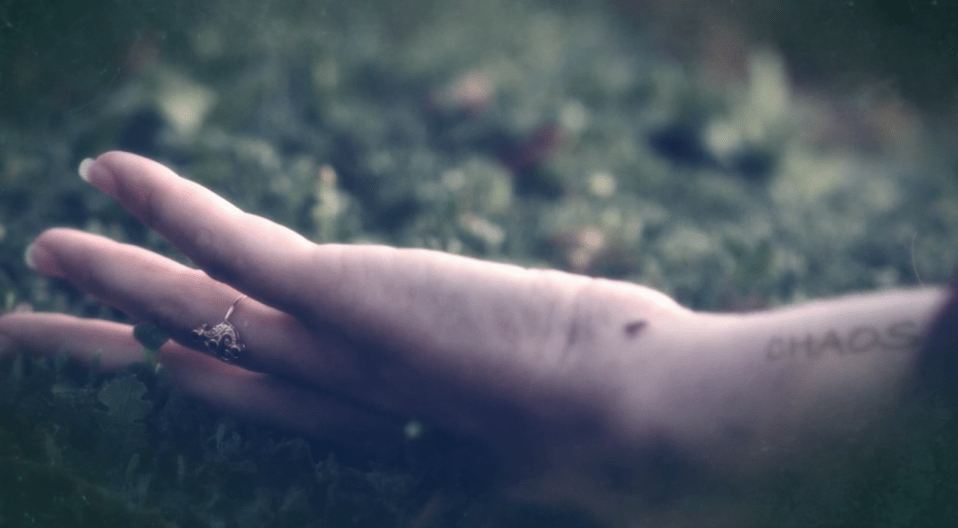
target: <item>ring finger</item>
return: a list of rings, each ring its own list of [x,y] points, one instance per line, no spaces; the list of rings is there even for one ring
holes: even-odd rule
[[[230,307],[242,294],[228,285],[212,280],[200,270],[192,269],[139,247],[119,243],[96,235],[68,229],[51,229],[40,235],[28,251],[28,259],[34,267],[45,274],[68,279],[78,288],[121,310],[135,320],[155,323],[182,345],[195,346],[189,333],[204,323],[210,328],[221,322]],[[288,376],[319,385],[335,392],[361,393],[369,388],[366,378],[361,378],[351,358],[356,357],[346,342],[331,332],[309,332],[294,317],[249,298],[239,302],[230,318],[246,348],[241,364],[245,368]]]

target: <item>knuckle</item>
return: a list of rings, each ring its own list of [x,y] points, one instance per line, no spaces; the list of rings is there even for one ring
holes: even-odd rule
[[[533,297],[541,299],[547,296],[552,298],[549,308],[545,313],[540,332],[545,333],[532,337],[547,347],[544,353],[559,364],[576,363],[583,350],[590,349],[596,340],[596,320],[594,316],[595,291],[597,286],[596,279],[572,275],[562,272],[550,270],[536,271],[536,284]]]

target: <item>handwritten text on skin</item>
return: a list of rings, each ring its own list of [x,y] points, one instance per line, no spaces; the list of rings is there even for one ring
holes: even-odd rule
[[[771,361],[794,359],[817,359],[829,355],[850,355],[876,351],[901,351],[914,350],[920,345],[921,339],[920,325],[913,321],[897,321],[882,327],[868,326],[864,325],[842,330],[833,329],[823,333],[813,333],[778,336],[772,337],[765,348],[766,358]]]

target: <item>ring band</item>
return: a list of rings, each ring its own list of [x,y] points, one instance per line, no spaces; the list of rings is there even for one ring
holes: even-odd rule
[[[229,318],[240,301],[248,296],[242,295],[231,304],[222,322],[211,328],[205,323],[190,332],[190,336],[194,342],[202,344],[206,352],[224,362],[228,363],[240,360],[246,347],[242,341],[236,328],[229,322]]]

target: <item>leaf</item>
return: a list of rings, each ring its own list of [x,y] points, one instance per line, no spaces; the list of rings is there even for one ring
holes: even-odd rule
[[[165,342],[169,340],[169,335],[156,325],[149,323],[140,323],[134,326],[134,338],[146,348],[152,350],[158,350]]]
[[[134,337],[144,348],[144,358],[147,363],[153,367],[157,367],[157,362],[158,350],[165,342],[169,340],[169,335],[162,330],[157,325],[149,323],[139,323],[134,328]]]
[[[109,408],[109,416],[131,422],[138,422],[143,420],[152,405],[142,398],[147,392],[146,386],[134,377],[129,375],[111,380],[103,386],[98,395],[98,400]]]

